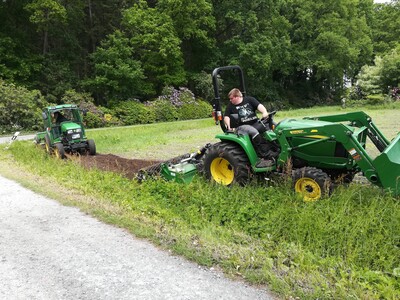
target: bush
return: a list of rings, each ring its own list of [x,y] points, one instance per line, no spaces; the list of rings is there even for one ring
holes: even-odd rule
[[[154,111],[149,107],[141,103],[137,100],[129,100],[122,102],[118,103],[112,110],[114,114],[120,121],[122,125],[130,125],[141,124],[154,123],[156,120],[156,115]]]
[[[104,118],[104,113],[102,109],[98,107],[94,104],[94,100],[89,93],[80,93],[73,90],[67,90],[62,98],[62,103],[70,103],[77,104],[81,110],[84,110],[88,113],[84,116],[85,126],[88,128],[94,128],[103,127],[106,125],[106,121]]]
[[[369,95],[365,98],[367,98],[367,104],[373,105],[377,105],[384,104],[385,100],[385,97],[383,95],[379,94],[372,94],[374,95]]]
[[[179,119],[179,115],[175,106],[171,104],[168,100],[159,98],[154,101],[148,104],[150,108],[154,111],[156,120],[158,122],[160,122],[175,121]]]
[[[18,87],[13,84],[9,84],[0,79],[0,129],[2,133],[9,133],[23,130],[32,131],[30,130],[36,131],[42,128],[41,110],[47,106],[48,104],[44,98],[38,90],[34,90],[30,91],[23,87]]]
[[[192,103],[188,104],[184,104],[180,107],[178,108],[179,118],[180,120],[197,119],[202,118],[206,118],[211,116],[212,109],[211,105],[207,102],[202,100]]]
[[[204,118],[210,116],[211,112],[211,106],[207,102],[200,100],[196,99],[193,93],[188,89],[184,87],[180,87],[178,90],[172,87],[165,87],[162,92],[162,95],[156,101],[163,101],[171,104],[176,109],[177,113],[176,118],[180,120],[196,119],[200,118]]]

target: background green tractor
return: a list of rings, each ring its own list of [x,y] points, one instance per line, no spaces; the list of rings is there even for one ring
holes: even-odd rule
[[[94,140],[86,138],[86,135],[82,118],[81,111],[75,104],[61,104],[63,105],[50,106],[45,108],[42,113],[43,122],[45,131],[37,133],[35,139],[36,143],[44,146],[47,153],[52,154],[54,153],[57,157],[62,159],[66,157],[66,153],[71,154],[85,154],[96,155],[96,148]]]
[[[214,69],[212,76],[215,98],[213,106],[213,114],[216,124],[220,125],[223,132],[215,137],[221,141],[209,147],[202,158],[203,171],[208,178],[220,184],[229,185],[234,183],[245,184],[254,176],[270,179],[276,175],[291,177],[295,191],[301,194],[306,201],[313,201],[331,192],[335,184],[351,182],[356,173],[361,172],[372,183],[391,191],[396,195],[400,194],[400,134],[390,143],[373,123],[371,118],[363,112],[358,112],[327,116],[311,117],[300,119],[286,119],[276,124],[273,120],[274,111],[270,116],[269,121],[270,130],[262,134],[266,140],[279,145],[280,153],[275,165],[267,168],[257,168],[256,164],[259,159],[249,136],[228,132],[223,121],[223,115],[221,107],[218,82],[221,71],[232,71],[238,74],[241,92],[246,95],[243,73],[239,66],[227,66]],[[366,150],[367,141],[378,149],[379,153],[374,159]]]

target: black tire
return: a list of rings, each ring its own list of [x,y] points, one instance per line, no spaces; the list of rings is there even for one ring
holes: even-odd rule
[[[302,168],[293,170],[292,175],[293,183],[293,187],[296,192],[302,195],[303,199],[308,202],[315,201],[319,200],[321,197],[330,195],[332,188],[332,183],[331,179],[328,174],[321,170],[314,167],[304,167]]]
[[[45,146],[46,152],[50,155],[51,155],[53,151],[52,152],[52,148],[49,136],[46,133],[45,138]]]
[[[65,153],[65,151],[63,145],[61,143],[57,143],[53,146],[55,146],[54,151],[55,156],[59,159],[64,159],[66,158]]]
[[[228,186],[236,183],[244,186],[251,178],[253,174],[252,173],[250,163],[246,154],[240,145],[235,143],[223,142],[219,142],[208,148],[203,157],[202,162],[203,172],[206,178],[214,181],[220,184]]]
[[[96,155],[96,146],[94,140],[90,139],[86,142],[88,142],[88,147],[89,155]]]

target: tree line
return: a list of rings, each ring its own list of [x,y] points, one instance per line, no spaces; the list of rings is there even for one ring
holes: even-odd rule
[[[196,96],[212,100],[210,73],[215,67],[234,64],[242,67],[245,73],[247,90],[261,101],[268,102],[280,101],[293,106],[305,106],[339,102],[349,91],[345,88],[349,82],[354,84],[363,74],[362,83],[378,60],[380,74],[372,83],[379,93],[388,93],[389,89],[399,85],[400,43],[400,1],[396,0],[386,4],[374,4],[372,0],[138,0],[2,0],[0,6],[0,80],[33,90],[39,90],[48,102],[59,103],[67,91],[91,94],[96,105],[107,107],[137,98],[142,102],[157,98],[165,87],[188,87]],[[367,84],[371,85],[371,80],[367,79]]]

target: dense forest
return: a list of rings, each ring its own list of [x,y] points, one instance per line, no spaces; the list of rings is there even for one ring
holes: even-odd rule
[[[336,103],[349,94],[347,87],[359,82],[362,89],[387,94],[400,83],[400,1],[394,0],[385,4],[374,4],[373,0],[136,0],[1,0],[0,8],[0,82],[39,91],[49,103],[59,103],[67,91],[89,94],[97,105],[105,107],[133,99],[143,102],[157,98],[165,87],[186,87],[198,97],[210,100],[210,73],[217,66],[239,64],[245,72],[248,91],[262,102],[279,101],[295,106]]]

